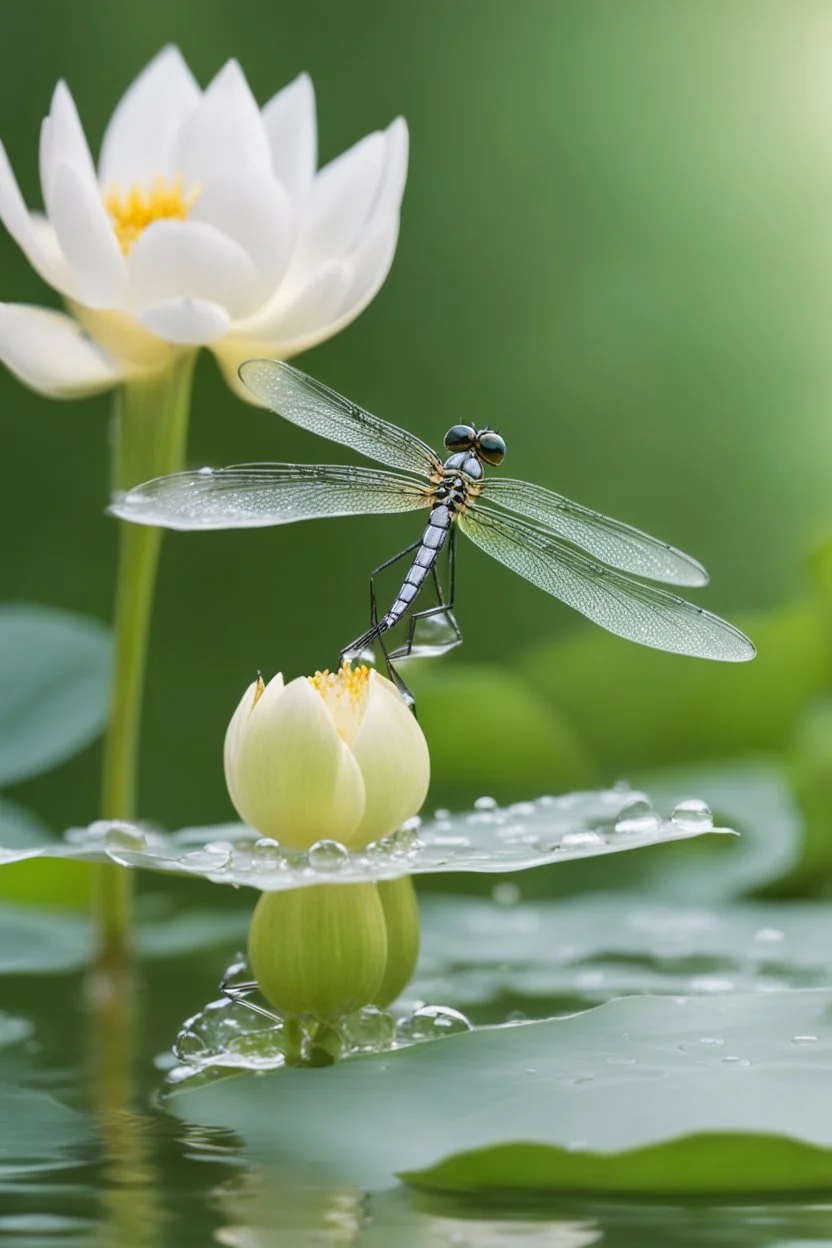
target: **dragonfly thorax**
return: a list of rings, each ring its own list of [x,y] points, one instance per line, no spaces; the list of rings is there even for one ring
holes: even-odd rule
[[[452,454],[445,462],[443,466],[447,474],[460,471],[473,480],[480,480],[483,476],[483,467],[478,458],[470,452],[465,451]]]

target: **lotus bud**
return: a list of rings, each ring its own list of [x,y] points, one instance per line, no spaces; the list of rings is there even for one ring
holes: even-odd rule
[[[392,682],[364,666],[353,669],[345,663],[337,673],[321,672],[285,683],[278,674],[266,686],[260,678],[247,689],[228,726],[225,743],[225,772],[229,794],[241,818],[262,836],[270,837],[293,849],[304,850],[320,839],[332,839],[355,850],[390,833],[421,808],[429,783],[429,754],[422,730]]]

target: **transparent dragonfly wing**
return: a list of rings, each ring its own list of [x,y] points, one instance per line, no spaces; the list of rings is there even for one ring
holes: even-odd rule
[[[328,387],[284,362],[267,359],[253,359],[244,362],[239,369],[241,379],[254,396],[285,419],[320,436],[347,446],[365,456],[394,468],[429,476],[441,464],[431,448],[414,435],[376,417]]]
[[[699,562],[675,548],[633,527],[586,508],[554,492],[525,481],[487,478],[483,488],[483,498],[522,515],[586,551],[610,566],[649,579],[690,587],[708,584],[708,574]]]
[[[263,527],[316,518],[362,514],[405,512],[428,506],[427,492],[416,480],[374,468],[336,465],[300,465],[264,463],[182,472],[150,481],[132,489],[113,502],[109,512],[132,522],[179,530],[202,530]]]
[[[674,653],[731,662],[753,659],[756,650],[750,640],[729,623],[667,591],[632,579],[618,571],[594,561],[562,542],[518,518],[505,516],[479,503],[459,518],[461,530],[479,547],[506,566],[609,631],[644,645]]]

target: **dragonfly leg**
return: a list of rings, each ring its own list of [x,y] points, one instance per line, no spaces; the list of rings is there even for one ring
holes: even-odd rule
[[[389,670],[390,664],[389,657],[386,648],[381,640],[380,626],[375,585],[375,579],[382,571],[409,555],[420,546],[420,538],[400,552],[373,569],[369,577],[371,626],[369,630],[358,637],[341,650],[340,658],[341,662],[358,655],[370,643],[378,640],[385,657],[386,662]]]
[[[259,986],[256,981],[251,981],[233,984],[223,979],[220,985],[221,994],[233,1003],[245,1005],[248,1009],[276,1023],[280,1023],[283,1021],[280,1016],[247,999],[250,993],[258,990]]]

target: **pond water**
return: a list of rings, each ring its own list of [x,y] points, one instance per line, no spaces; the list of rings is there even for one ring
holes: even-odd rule
[[[298,1161],[280,1142],[292,1136],[293,1122],[274,1115],[274,1149],[266,1161],[233,1131],[180,1118],[175,1100],[160,1099],[174,1039],[184,1020],[217,995],[217,980],[245,935],[245,912],[225,918],[226,931],[202,947],[159,959],[150,940],[132,975],[111,985],[78,969],[60,974],[20,974],[3,977],[0,1069],[0,1242],[13,1248],[82,1245],[144,1246],[361,1244],[374,1245],[554,1245],[559,1247],[728,1245],[801,1248],[832,1243],[832,1202],[814,1198],[762,1204],[724,1201],[631,1201],[563,1196],[541,1198],[441,1195],[394,1182],[372,1191],[331,1179],[319,1163]],[[580,963],[582,978],[550,983],[513,998],[499,982],[467,981],[467,1000],[457,1002],[476,1023],[501,1022],[520,1008],[531,1018],[597,1004],[610,964],[588,950]],[[428,915],[422,983],[453,992],[454,980],[441,962]],[[621,991],[623,967],[640,976],[645,961],[620,959],[608,995]],[[530,923],[529,915],[516,906],[495,939]],[[747,917],[756,933],[779,931],[752,912]],[[707,957],[684,972],[701,976]],[[356,1105],[355,1132],[362,1132],[362,1110]],[[574,918],[565,920],[580,940],[580,926]],[[441,923],[445,901],[433,917]]]

